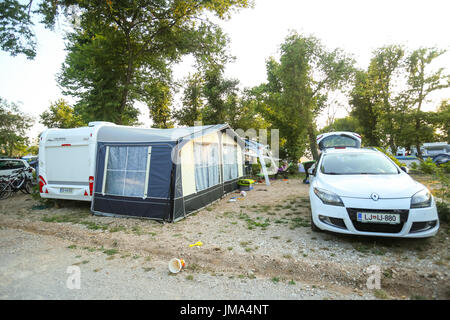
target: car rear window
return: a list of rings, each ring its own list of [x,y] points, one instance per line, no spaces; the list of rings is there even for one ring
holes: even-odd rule
[[[321,166],[321,172],[325,174],[336,174],[340,175],[359,174],[398,174],[399,171],[395,165],[382,154],[378,153],[355,153],[344,153],[328,154],[324,156]]]
[[[0,162],[0,170],[6,170],[10,169],[10,162],[8,161],[3,160],[1,161]]]
[[[360,142],[356,139],[350,136],[346,135],[332,135],[323,139],[319,144],[319,149],[322,150],[327,148],[340,147],[349,147],[360,148]]]

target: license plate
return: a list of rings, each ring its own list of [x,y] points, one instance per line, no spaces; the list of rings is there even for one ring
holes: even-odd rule
[[[358,222],[367,223],[376,223],[399,224],[400,222],[400,214],[375,213],[359,212],[357,214],[357,220]]]
[[[72,189],[70,188],[60,188],[60,193],[72,194],[70,193],[72,193]]]

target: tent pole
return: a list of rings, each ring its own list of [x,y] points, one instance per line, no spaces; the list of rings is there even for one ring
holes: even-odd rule
[[[265,163],[265,161],[263,155],[261,151],[262,147],[258,147],[257,149],[258,155],[260,162],[263,173],[265,178],[266,184],[267,185],[269,186],[270,185],[270,181],[268,175],[267,169]]]

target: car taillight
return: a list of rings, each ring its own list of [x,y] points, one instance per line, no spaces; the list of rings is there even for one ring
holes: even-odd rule
[[[89,178],[89,188],[90,196],[94,195],[93,194],[93,190],[94,178],[95,177],[91,176]]]
[[[42,193],[43,193],[43,186],[46,185],[45,179],[41,176],[39,176],[39,192]]]

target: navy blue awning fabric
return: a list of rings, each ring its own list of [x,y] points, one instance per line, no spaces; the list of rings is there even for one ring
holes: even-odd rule
[[[158,219],[169,219],[170,211],[170,199],[171,175],[173,166],[171,156],[175,142],[153,143],[109,143],[99,142],[97,146],[97,162],[95,178],[95,191],[93,203],[93,212],[129,216],[139,216]],[[146,199],[104,194],[102,194],[106,154],[107,146],[121,146],[125,147],[132,146],[151,146],[150,170],[148,184],[148,193]]]

